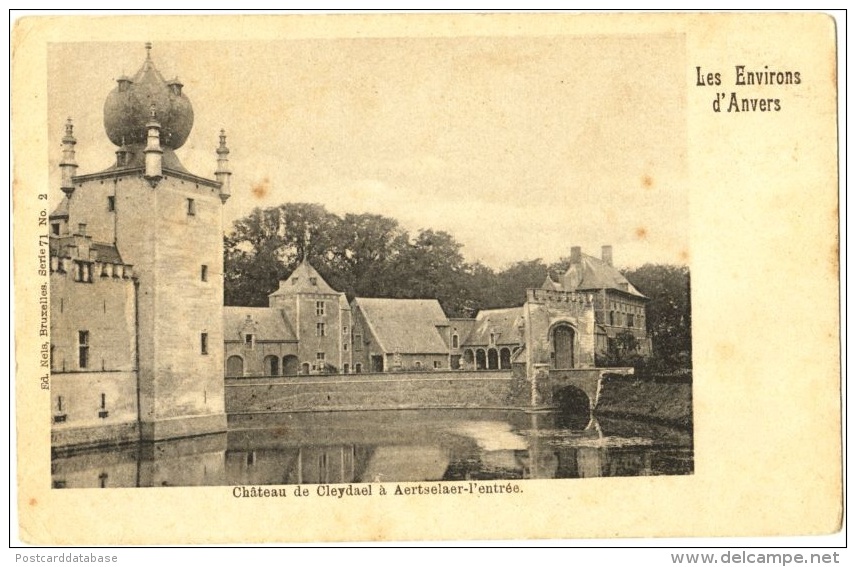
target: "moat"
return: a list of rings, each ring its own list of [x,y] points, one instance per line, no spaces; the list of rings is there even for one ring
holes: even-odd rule
[[[557,413],[528,413],[510,410],[400,410],[344,412],[230,415],[228,433],[168,441],[53,454],[52,462],[52,486],[62,488],[271,485],[574,478],[693,474],[692,432],[634,420],[620,420],[603,417],[593,420],[569,418]]]

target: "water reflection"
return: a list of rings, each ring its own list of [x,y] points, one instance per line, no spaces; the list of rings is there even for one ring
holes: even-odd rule
[[[547,478],[588,478],[593,477],[692,474],[693,468],[691,433],[636,422],[599,419],[586,422],[582,430],[569,429],[558,415],[484,410],[422,410],[393,412],[344,412],[313,414],[278,414],[230,417],[228,434],[55,455],[52,460],[52,480],[54,488],[97,488],[145,486],[192,486],[344,483]]]

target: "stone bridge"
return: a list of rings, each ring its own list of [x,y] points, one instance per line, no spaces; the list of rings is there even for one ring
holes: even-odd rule
[[[589,414],[595,410],[599,400],[604,375],[633,375],[634,368],[603,368],[571,369],[559,370],[550,368],[546,365],[536,365],[534,372],[534,379],[531,384],[531,388],[529,404],[532,410],[544,410],[561,409],[569,411],[581,411],[587,406]]]

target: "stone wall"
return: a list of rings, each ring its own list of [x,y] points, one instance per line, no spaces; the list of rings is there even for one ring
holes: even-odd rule
[[[122,372],[90,372],[54,373],[51,377],[51,394],[52,446],[85,446],[134,440],[138,437],[137,420],[136,373],[132,371]]]
[[[424,372],[289,377],[254,379],[226,379],[226,409],[228,414],[276,412],[365,410],[429,408],[501,408],[520,407],[513,401],[511,372],[455,372],[428,371]]]

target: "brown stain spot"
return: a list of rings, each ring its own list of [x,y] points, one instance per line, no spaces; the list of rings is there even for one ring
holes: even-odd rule
[[[679,260],[683,263],[689,263],[690,258],[688,250],[684,249],[682,249],[679,253]]]
[[[642,186],[646,189],[652,189],[653,187],[654,182],[653,178],[649,175],[644,175],[642,178]]]
[[[250,191],[256,199],[264,199],[270,191],[270,179],[266,177],[260,181],[261,182],[256,183]]]
[[[38,503],[37,499],[35,498],[30,498],[28,502],[29,506],[36,506]]]
[[[731,343],[717,343],[716,347],[716,351],[718,358],[722,360],[726,360],[730,359],[734,357],[734,345]]]
[[[648,233],[646,228],[644,227],[637,227],[634,232],[637,239],[642,240],[647,239]]]

